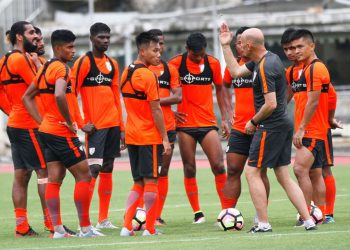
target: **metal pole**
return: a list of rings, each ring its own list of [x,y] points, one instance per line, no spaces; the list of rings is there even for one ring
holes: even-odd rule
[[[93,23],[94,9],[94,0],[89,0],[88,5],[88,14],[89,12],[90,25],[94,24]]]
[[[219,52],[218,35],[217,18],[217,13],[216,0],[212,0],[212,18],[213,28],[212,32],[213,40],[213,53],[216,58],[220,57],[219,56]]]

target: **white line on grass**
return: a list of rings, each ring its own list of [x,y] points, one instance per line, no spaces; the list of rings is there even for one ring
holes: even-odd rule
[[[157,237],[158,240],[146,241],[140,241],[132,242],[132,241],[108,243],[84,244],[73,246],[69,245],[61,246],[54,246],[52,247],[42,246],[39,248],[7,248],[1,250],[23,250],[48,249],[67,249],[88,248],[92,248],[106,246],[130,245],[139,245],[152,244],[156,243],[159,244],[163,243],[180,242],[186,242],[219,240],[231,238],[237,239],[242,238],[249,238],[256,237],[263,238],[278,237],[282,237],[286,236],[287,237],[304,235],[307,236],[317,235],[342,234],[350,234],[350,229],[345,231],[332,231],[314,232],[307,233],[309,232],[287,233],[277,234],[271,233],[254,235],[250,234],[245,236],[237,236],[233,235],[216,237],[192,238],[188,239],[160,240],[161,236]],[[69,242],[72,244],[72,241]]]

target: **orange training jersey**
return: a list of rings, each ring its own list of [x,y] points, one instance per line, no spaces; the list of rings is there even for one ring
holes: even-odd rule
[[[43,120],[39,128],[39,131],[46,133],[64,137],[76,137],[77,135],[73,133],[62,123],[66,121],[65,120],[60,112],[56,101],[55,94],[55,84],[58,79],[62,79],[67,82],[66,97],[69,110],[71,117],[72,122],[79,122],[79,113],[76,109],[78,106],[76,97],[70,81],[70,70],[68,66],[62,62],[56,59],[52,59],[46,63],[39,71],[37,75],[34,80],[34,84],[38,87],[40,93],[40,97],[42,101],[44,110],[44,115]]]
[[[310,64],[304,67],[303,73],[301,75],[299,80],[292,85],[292,88],[294,93],[295,105],[295,131],[299,128],[301,122],[304,115],[305,107],[307,103],[308,98],[307,93],[310,91],[321,91],[318,105],[316,110],[312,118],[308,124],[305,129],[305,133],[304,137],[308,138],[312,138],[324,140],[327,134],[327,130],[329,126],[328,119],[328,112],[329,108],[328,99],[328,93],[330,80],[330,76],[326,66],[317,59]]]
[[[204,127],[217,126],[213,103],[213,99],[212,90],[213,92],[212,82],[216,85],[222,85],[222,80],[220,64],[218,60],[210,55],[206,55],[198,65],[187,58],[187,53],[175,57],[169,61],[169,64],[174,65],[179,72],[182,88],[182,103],[178,104],[177,111],[185,113],[189,116],[186,117],[187,121],[184,123],[178,123],[176,127]]]
[[[165,62],[161,62],[159,65],[155,66],[152,65],[148,67],[151,70],[157,75],[159,84],[159,96],[160,98],[165,97],[167,97],[171,95],[171,90],[180,87],[179,74],[177,70],[174,66],[170,65],[167,65]],[[167,132],[168,131],[175,130],[175,119],[173,111],[171,109],[171,105],[163,105],[165,106],[161,106],[163,113]]]
[[[127,119],[125,129],[125,136],[126,144],[139,145],[147,145],[162,144],[162,138],[155,124],[151,109],[150,102],[153,101],[159,100],[158,87],[158,80],[154,73],[143,65],[141,61],[136,61],[124,70],[121,79],[121,90],[127,114]]]
[[[72,69],[72,83],[77,87],[77,91],[80,92],[82,99],[82,103],[85,123],[90,122],[98,129],[120,126],[121,130],[124,131],[121,103],[120,104],[119,77],[119,71],[117,62],[115,60],[108,57],[106,55],[102,58],[95,58],[90,51],[87,54],[79,58],[75,63]]]
[[[253,83],[251,76],[246,77],[242,77],[234,79],[231,76],[227,67],[226,66],[224,74],[224,83],[232,85],[234,89],[235,101],[235,110],[233,116],[233,121],[232,128],[241,132],[245,134],[245,126],[248,121],[255,115],[254,100],[253,87],[252,83]],[[241,59],[239,62],[240,66],[247,62]]]
[[[28,129],[32,128],[36,128],[39,126],[37,124],[27,111],[22,101],[22,97],[25,92],[30,84],[31,84],[36,73],[36,69],[35,66],[31,60],[21,52],[16,50],[11,52],[2,58],[0,64],[1,68],[1,72],[0,79],[3,86],[9,102],[11,107],[11,111],[9,117],[7,125],[10,127]],[[40,105],[39,108],[40,111]]]

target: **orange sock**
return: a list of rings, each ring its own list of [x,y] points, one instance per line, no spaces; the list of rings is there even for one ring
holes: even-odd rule
[[[47,207],[46,209],[45,207],[44,212],[44,224],[46,228],[52,231],[54,230],[51,219],[50,218],[49,212]]]
[[[237,203],[237,199],[232,197],[228,197],[224,196],[223,199],[222,209],[233,208],[235,207]]]
[[[128,229],[128,230],[132,230],[132,220],[135,214],[137,206],[139,205],[139,197],[142,195],[143,191],[143,186],[141,186],[136,184],[135,183],[129,193],[127,200],[126,209],[124,216],[124,225],[122,225]]]
[[[227,177],[226,174],[218,174],[220,175],[216,175],[215,178],[216,189],[220,199],[222,209],[223,209],[225,205],[224,194],[224,188],[226,181]]]
[[[144,196],[146,215],[146,230],[147,230],[152,234],[156,233],[155,232],[155,226],[154,226],[156,218],[158,207],[157,208],[158,188],[158,184],[154,183],[147,183],[149,184],[145,184],[144,191]]]
[[[50,217],[52,222],[53,226],[60,225],[62,225],[60,210],[60,190],[61,184],[59,183],[52,183],[48,182],[46,187],[45,198]]]
[[[99,192],[99,217],[98,221],[100,222],[104,220],[108,219],[108,214],[110,203],[112,192],[112,184],[113,186],[112,179],[112,173],[104,173],[100,172],[99,175],[100,180],[99,181],[98,194]]]
[[[336,186],[334,176],[328,176],[324,177],[324,180],[326,188],[326,203],[325,214],[328,215],[332,215],[333,217],[334,211],[334,206],[336,195]]]
[[[193,210],[193,212],[197,212],[200,211],[199,201],[198,192],[198,188],[196,180],[196,178],[188,178],[184,177],[184,183],[187,196]]]
[[[156,218],[157,218],[161,217],[162,211],[165,203],[166,197],[167,199],[168,187],[168,176],[160,176],[158,179],[158,195],[159,193],[158,206],[157,214]]]
[[[91,205],[92,196],[93,198],[94,191],[96,180],[96,178],[95,177],[91,177],[91,179],[89,187],[89,196],[90,203]]]
[[[29,225],[27,217],[27,210],[24,208],[16,208],[14,209],[16,221],[16,231],[23,234],[27,232],[29,229]]]
[[[89,216],[90,200],[90,193],[85,190],[89,190],[90,184],[90,182],[82,181],[75,183],[74,196],[74,200],[76,207],[79,219],[80,225],[80,227],[86,227],[91,225]]]

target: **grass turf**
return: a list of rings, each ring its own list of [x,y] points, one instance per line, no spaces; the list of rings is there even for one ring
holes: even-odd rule
[[[49,233],[45,232],[43,228],[41,207],[37,193],[34,172],[30,185],[28,200],[28,211],[30,225],[41,235],[37,238],[28,238],[14,239],[14,232],[15,223],[11,195],[11,191],[13,174],[0,174],[0,185],[2,192],[0,196],[0,249],[122,249],[204,249],[231,249],[235,248],[246,249],[350,249],[350,232],[349,193],[350,166],[338,166],[333,169],[337,186],[337,196],[335,212],[336,224],[321,225],[317,231],[307,232],[302,228],[294,228],[296,212],[282,189],[277,183],[272,170],[269,171],[271,186],[271,192],[269,206],[269,219],[273,229],[273,233],[258,235],[250,235],[246,233],[252,224],[252,219],[255,213],[249,194],[245,178],[242,178],[243,187],[242,194],[237,207],[243,214],[245,221],[245,227],[242,231],[230,232],[222,232],[214,225],[217,216],[220,211],[220,205],[215,189],[214,178],[209,169],[198,169],[197,174],[201,208],[207,219],[206,223],[198,225],[191,224],[193,217],[191,209],[184,191],[182,169],[170,169],[169,192],[162,218],[166,220],[168,226],[158,228],[165,234],[155,237],[140,237],[141,232],[137,232],[137,237],[119,237],[119,230],[105,230],[106,237],[83,239],[78,238],[54,240],[49,238]],[[114,171],[114,187],[110,210],[110,220],[117,225],[121,227],[127,193],[131,186],[131,175],[129,171]],[[63,222],[72,229],[76,229],[78,224],[73,198],[73,179],[68,172],[61,190],[61,210]],[[91,208],[91,219],[95,224],[98,216],[98,205],[97,192],[95,192]]]

